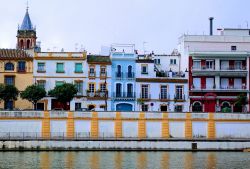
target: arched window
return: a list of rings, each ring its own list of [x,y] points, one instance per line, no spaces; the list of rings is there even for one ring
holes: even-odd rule
[[[200,102],[195,102],[192,107],[193,112],[202,112],[202,106]]]
[[[20,40],[20,48],[22,49],[24,47],[24,43],[23,40]]]
[[[27,40],[27,47],[29,50],[30,46],[30,40]]]
[[[121,78],[122,76],[121,69],[121,65],[117,65],[117,68],[116,77]]]
[[[116,85],[116,97],[121,97],[122,95],[122,84],[118,83]]]
[[[128,67],[128,78],[132,78],[133,77],[132,72],[132,66],[130,64]]]
[[[10,62],[9,62],[5,64],[5,70],[12,71],[14,70],[14,64]]]
[[[127,97],[131,97],[129,98],[133,97],[133,84],[127,84]]]
[[[231,107],[229,103],[227,102],[223,102],[221,107],[221,111],[224,112],[231,112]]]

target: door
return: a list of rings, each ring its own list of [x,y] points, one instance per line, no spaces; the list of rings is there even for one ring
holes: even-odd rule
[[[227,78],[221,78],[221,87],[222,89],[226,89],[229,88],[229,79]]]
[[[127,97],[133,97],[133,85],[131,84],[127,84]]]
[[[216,102],[215,100],[208,100],[206,101],[205,102],[205,112],[215,112],[215,108]]]
[[[161,110],[162,112],[166,112],[167,110],[167,105],[161,105]]]
[[[132,105],[127,103],[119,103],[121,104],[117,104],[116,107],[116,111],[132,111]]]
[[[121,97],[121,91],[122,85],[119,83],[117,83],[116,86],[116,97]]]
[[[206,88],[209,89],[213,89],[214,85],[214,78],[206,78]]]

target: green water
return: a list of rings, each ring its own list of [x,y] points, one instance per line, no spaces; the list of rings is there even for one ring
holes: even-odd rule
[[[151,169],[184,168],[189,169],[193,168],[202,169],[218,168],[223,169],[231,169],[250,168],[250,153],[236,152],[199,152],[195,153],[189,152],[110,152],[85,152],[80,152],[0,152],[0,168],[9,168],[28,169],[33,168],[50,169],[65,168],[108,169]]]

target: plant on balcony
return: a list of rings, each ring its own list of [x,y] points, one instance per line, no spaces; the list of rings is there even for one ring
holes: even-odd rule
[[[51,89],[48,93],[49,96],[56,97],[57,100],[65,105],[66,105],[66,103],[71,101],[77,93],[77,89],[75,85],[70,83],[64,83],[63,85],[57,86],[52,90]]]
[[[224,107],[222,110],[223,113],[227,113],[231,112],[231,108],[227,107]]]
[[[34,109],[36,110],[37,109],[37,105],[36,107],[38,101],[42,99],[42,98],[46,96],[46,92],[45,89],[35,84],[34,85],[28,86],[21,94],[21,98],[24,99],[28,100],[29,101],[34,105]]]
[[[245,109],[245,106],[248,102],[247,96],[243,93],[240,94],[240,96],[239,94],[235,103],[235,106],[239,108],[243,108],[244,107]]]
[[[19,96],[19,92],[18,90],[15,86],[11,85],[6,85],[0,84],[0,100],[3,100],[5,103],[9,101],[16,100],[17,100],[18,94]]]
[[[144,100],[141,98],[139,98],[138,97],[137,102],[139,105],[143,105],[144,104]]]

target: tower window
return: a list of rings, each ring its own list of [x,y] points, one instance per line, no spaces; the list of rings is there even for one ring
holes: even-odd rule
[[[30,44],[30,40],[27,40],[27,48],[29,49],[31,45]]]
[[[237,49],[237,47],[235,46],[231,46],[231,50],[234,51],[238,50]]]

